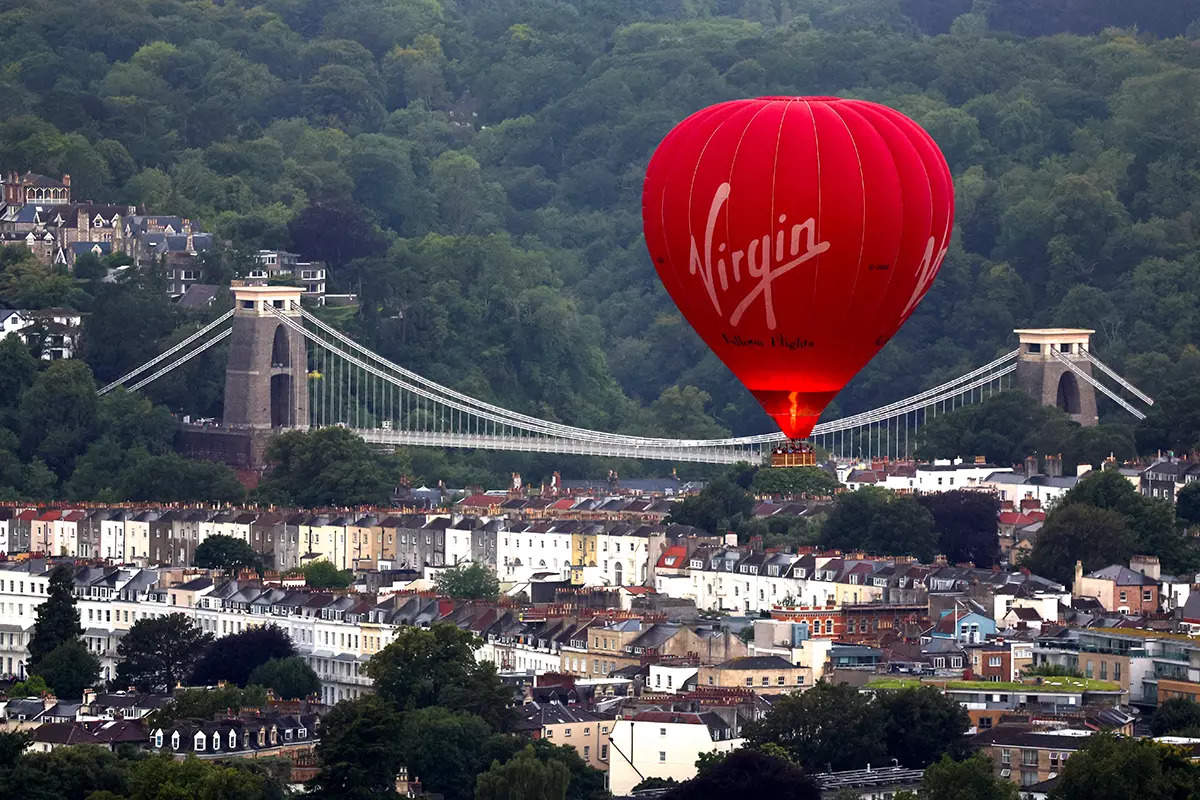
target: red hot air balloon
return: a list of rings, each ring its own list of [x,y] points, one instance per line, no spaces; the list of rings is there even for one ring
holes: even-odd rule
[[[953,217],[953,186],[946,160],[928,134],[907,116],[876,103],[825,97],[768,97],[720,103],[691,115],[672,130],[658,147],[648,166],[642,199],[646,244],[663,284],[685,317],[792,440],[807,436],[828,403],[901,327],[928,290],[947,252]]]

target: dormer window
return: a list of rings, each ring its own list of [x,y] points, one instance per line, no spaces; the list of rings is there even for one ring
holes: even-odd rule
[[[172,750],[178,751],[180,747],[180,737],[178,731],[172,733],[171,742],[171,746]],[[156,738],[156,747],[161,747],[161,730]]]
[[[264,728],[260,728],[257,735],[257,743],[259,747],[264,747],[266,742],[266,733]]]
[[[293,737],[293,732],[290,728],[285,731],[285,741],[291,741]]]
[[[163,743],[163,733],[161,729],[160,729],[155,732],[154,739],[154,744],[155,748],[161,748]]]
[[[229,749],[233,750],[237,748],[237,737],[235,731],[231,730],[229,733],[228,742],[229,740]]]
[[[194,739],[194,750],[198,752],[202,752],[206,750],[206,738],[204,732],[196,732]]]
[[[298,731],[297,735],[299,739],[306,739],[306,735],[307,733],[306,728],[301,727]]]
[[[220,737],[218,732],[213,732],[212,737],[212,751],[218,751],[220,747]]]

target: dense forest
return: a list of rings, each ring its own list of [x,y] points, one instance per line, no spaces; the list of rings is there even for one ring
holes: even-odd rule
[[[888,103],[925,125],[944,150],[957,181],[957,228],[942,274],[908,325],[836,400],[828,415],[864,410],[946,380],[1013,348],[1012,327],[1059,324],[1095,327],[1094,350],[1162,403],[1135,435],[1139,450],[1192,449],[1200,440],[1191,394],[1200,376],[1198,269],[1200,136],[1200,1],[1082,0],[231,0],[222,4],[185,0],[26,0],[0,13],[5,68],[0,74],[0,166],[71,175],[75,198],[129,203],[190,218],[228,244],[205,268],[226,278],[249,249],[282,246],[331,265],[331,289],[358,292],[363,307],[337,321],[377,351],[438,381],[527,413],[608,430],[687,436],[763,433],[771,423],[677,314],[646,257],[640,230],[640,183],[649,154],[674,123],[703,106],[729,98],[770,94],[836,94]],[[142,361],[195,326],[148,285],[87,285],[0,261],[0,302],[72,302],[91,312],[86,357],[100,384]],[[152,395],[175,410],[219,412],[219,371],[198,362]],[[443,455],[413,459],[424,478],[450,468]],[[554,467],[545,459],[505,457],[537,475]],[[477,455],[471,475],[496,474],[499,462]],[[1116,406],[1101,406],[1106,420],[1130,422]]]

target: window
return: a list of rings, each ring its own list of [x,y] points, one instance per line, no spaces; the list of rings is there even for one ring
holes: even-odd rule
[[[1038,762],[1038,751],[1033,749],[1024,749],[1022,752],[1022,766],[1037,766]]]
[[[549,738],[553,738],[553,730],[548,728],[547,727],[546,733],[546,737]]]
[[[659,754],[659,762],[662,763],[666,761],[666,755],[665,751],[660,751]]]
[[[206,736],[201,732],[196,732],[194,740],[194,750],[198,752],[202,752],[206,750]]]
[[[748,686],[753,686],[753,678],[748,676],[745,680],[745,685]]]
[[[1011,763],[1011,751],[1007,748],[1002,748],[1000,757],[1001,763],[1006,765]]]
[[[1144,603],[1148,603],[1152,602],[1152,589],[1143,589],[1142,599]]]
[[[219,750],[220,746],[220,738],[218,732],[213,732],[212,737],[212,749],[215,751]]]
[[[566,728],[564,731],[564,736],[568,738],[572,737],[571,736],[571,728]]]
[[[1000,667],[1002,663],[1002,656],[989,656],[988,661],[988,667]]]
[[[229,749],[236,749],[237,745],[237,741],[236,734],[232,729],[229,733],[228,742],[229,740]]]
[[[178,750],[180,746],[180,737],[178,731],[176,731],[172,734],[171,741],[171,748],[174,750]],[[161,746],[160,744],[156,739],[156,746]],[[161,731],[160,736],[161,738]]]
[[[608,756],[608,745],[600,745],[600,760],[607,760]]]
[[[785,685],[785,676],[781,675],[779,675],[777,679],[777,684],[780,685]]]
[[[1127,591],[1120,591],[1119,596],[1119,600],[1123,603],[1127,602]]]
[[[163,734],[161,730],[155,731],[154,742],[154,746],[157,748],[161,748],[163,743]],[[178,735],[176,733],[175,737],[176,739]]]
[[[660,736],[664,736],[667,734],[667,730],[665,727],[661,728],[660,729]]]

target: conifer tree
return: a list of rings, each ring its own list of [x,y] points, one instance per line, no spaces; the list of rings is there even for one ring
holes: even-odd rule
[[[48,598],[38,608],[32,638],[29,644],[30,664],[35,666],[46,655],[62,644],[83,634],[73,592],[73,574],[70,566],[60,565],[50,574]]]

